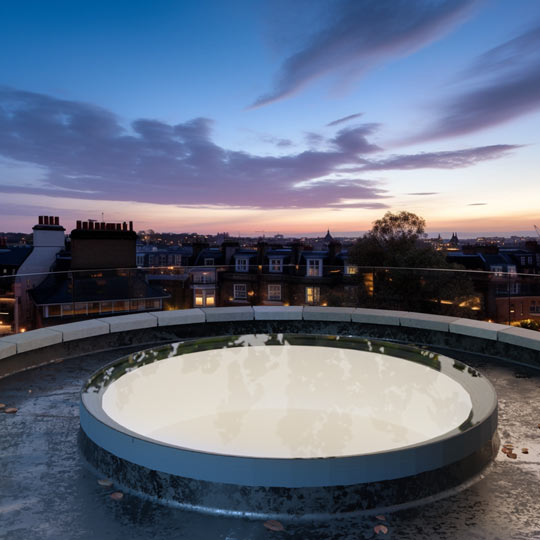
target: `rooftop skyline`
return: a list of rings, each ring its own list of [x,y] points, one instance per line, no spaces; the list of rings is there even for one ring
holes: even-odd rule
[[[540,224],[538,205],[538,143],[540,119],[540,3],[526,1],[344,1],[285,0],[188,3],[181,2],[21,1],[0,3],[0,48],[9,52],[0,58],[0,231],[29,231],[39,214],[58,215],[69,230],[77,219],[134,220],[137,229],[210,233],[227,230],[232,234],[317,234],[329,228],[335,235],[367,231],[386,211],[410,210],[426,218],[429,233],[457,232],[461,235],[535,234],[533,224]]]

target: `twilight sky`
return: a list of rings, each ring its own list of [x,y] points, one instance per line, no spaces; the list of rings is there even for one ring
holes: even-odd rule
[[[425,217],[430,234],[458,231],[459,235],[533,233],[533,223],[540,224],[540,2],[526,0],[218,0],[191,1],[101,0],[2,0],[0,10],[0,231],[29,231],[39,214],[58,215],[69,231],[77,219],[134,220],[136,229],[258,235],[320,233],[329,227],[335,235],[364,231],[387,211],[409,210]]]

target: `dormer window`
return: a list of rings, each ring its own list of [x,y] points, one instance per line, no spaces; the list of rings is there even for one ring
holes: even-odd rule
[[[314,277],[318,277],[322,276],[322,259],[308,259],[307,262],[307,271],[306,275],[309,276]]]
[[[283,269],[283,260],[278,258],[270,258],[269,261],[269,271],[273,273],[282,273]]]
[[[237,258],[235,262],[235,268],[237,272],[247,272],[249,267],[249,262],[248,258]]]

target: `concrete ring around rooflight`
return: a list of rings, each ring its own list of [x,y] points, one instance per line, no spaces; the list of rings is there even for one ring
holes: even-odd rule
[[[84,457],[91,466],[132,491],[167,503],[205,512],[258,517],[328,516],[402,505],[451,491],[475,477],[489,464],[497,450],[497,400],[493,387],[478,371],[448,357],[410,346],[352,337],[299,334],[260,334],[205,338],[162,346],[128,355],[94,373],[81,390],[79,443]]]

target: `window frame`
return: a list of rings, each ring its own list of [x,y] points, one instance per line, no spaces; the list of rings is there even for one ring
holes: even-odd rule
[[[283,271],[283,259],[281,258],[269,258],[269,272],[274,273],[282,273]]]
[[[267,295],[268,300],[271,301],[282,301],[282,289],[281,284],[277,284],[273,283],[274,284],[268,284]],[[279,295],[275,292],[272,294],[270,289],[274,289],[274,291],[279,291]]]
[[[245,257],[237,257],[239,258],[235,258],[235,271],[238,272],[248,272],[249,270],[249,258]]]
[[[322,273],[323,267],[323,259],[319,258],[310,258],[306,260],[306,276],[311,277],[321,277],[323,272]]]
[[[319,305],[320,303],[320,287],[314,286],[306,286],[305,289],[305,298],[306,304],[311,305]],[[310,295],[310,291],[311,289],[311,293]],[[311,299],[310,301],[310,297],[311,295]]]
[[[248,297],[247,292],[247,284],[243,283],[234,283],[233,286],[233,299],[236,300],[246,301]],[[243,295],[239,295],[238,292],[239,288],[241,290],[243,287]]]

